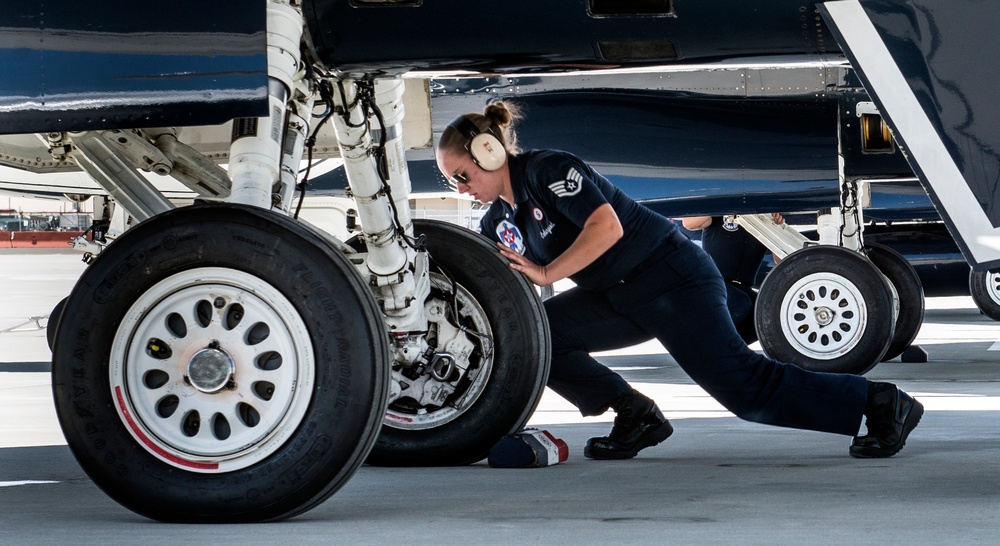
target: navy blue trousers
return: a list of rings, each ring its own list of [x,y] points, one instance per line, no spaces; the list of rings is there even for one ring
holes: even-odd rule
[[[752,422],[855,436],[859,431],[867,394],[867,382],[862,376],[814,372],[776,361],[749,349],[736,331],[727,306],[726,289],[716,266],[703,250],[688,240],[674,237],[657,257],[649,260],[627,279],[608,290],[597,292],[576,287],[544,301],[553,341],[552,364],[548,386],[575,405],[584,416],[604,414],[611,402],[630,388],[625,379],[590,356],[591,352],[622,348],[656,338],[691,378],[736,416]]]

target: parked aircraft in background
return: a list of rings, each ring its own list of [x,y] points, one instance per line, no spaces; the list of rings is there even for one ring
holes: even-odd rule
[[[918,278],[897,253],[862,247],[863,206],[868,183],[866,144],[904,156],[969,262],[980,270],[1000,265],[997,140],[992,86],[975,67],[995,65],[1000,52],[988,45],[1000,7],[978,1],[938,5],[927,0],[768,1],[586,0],[556,3],[513,0],[491,6],[489,32],[478,25],[480,5],[456,0],[227,0],[143,5],[111,0],[96,6],[57,0],[40,4],[20,1],[0,12],[0,134],[0,164],[36,172],[85,171],[108,195],[105,240],[78,242],[95,257],[67,299],[55,332],[52,375],[57,414],[70,447],[90,477],[120,503],[145,516],[168,521],[259,521],[291,517],[310,509],[338,490],[364,461],[376,464],[462,464],[482,459],[496,439],[523,426],[542,393],[550,341],[534,288],[505,265],[491,246],[467,230],[439,222],[411,221],[407,202],[411,189],[404,146],[428,150],[436,128],[428,75],[519,77],[557,72],[615,72],[621,78],[639,78],[653,66],[658,78],[694,71],[743,81],[721,94],[745,98],[719,113],[708,89],[690,91],[692,102],[649,101],[659,90],[610,104],[601,121],[636,106],[676,117],[690,139],[731,118],[742,137],[762,134],[749,120],[779,120],[778,134],[826,143],[830,137],[799,118],[826,117],[837,130],[836,213],[818,218],[821,245],[806,244],[799,233],[756,225],[749,212],[775,195],[746,192],[741,221],[785,257],[767,278],[756,318],[762,342],[774,356],[819,369],[870,368],[908,328],[902,317]],[[337,156],[343,160],[362,233],[347,241],[336,240],[295,218],[300,164]],[[751,165],[749,178],[732,162],[714,178],[685,175],[693,187],[769,180],[781,188],[789,167],[746,140],[724,141]],[[196,205],[177,207],[143,172],[170,177],[198,196]],[[705,151],[691,147],[682,168],[698,172],[723,147],[705,139]],[[641,126],[617,137],[656,158],[669,151],[649,146]],[[819,192],[829,192],[831,160],[827,154],[814,159]],[[782,82],[812,72],[810,98]],[[771,200],[767,210],[812,210]],[[863,104],[850,89],[866,89],[872,105]],[[645,182],[638,170],[613,174]],[[668,144],[683,151],[678,132]],[[896,168],[878,179],[905,176]],[[562,98],[544,107],[557,113]]]

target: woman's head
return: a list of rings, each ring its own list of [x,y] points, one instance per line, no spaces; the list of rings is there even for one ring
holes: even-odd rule
[[[489,202],[509,193],[509,172],[507,168],[507,155],[518,151],[512,125],[519,116],[515,106],[502,102],[496,102],[487,106],[483,114],[465,114],[453,120],[443,132],[438,143],[436,155],[438,167],[442,173],[456,188],[461,193],[466,193],[483,202]]]

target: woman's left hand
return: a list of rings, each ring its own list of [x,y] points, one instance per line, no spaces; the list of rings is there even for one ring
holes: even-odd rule
[[[497,247],[502,255],[509,260],[511,268],[523,273],[527,278],[537,285],[544,286],[551,283],[546,280],[547,272],[547,268],[536,264],[519,253],[500,243],[496,243]]]

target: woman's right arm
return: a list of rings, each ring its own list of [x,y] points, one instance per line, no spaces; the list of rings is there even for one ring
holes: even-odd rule
[[[685,229],[692,230],[698,230],[703,229],[711,225],[712,220],[712,216],[697,216],[695,217],[688,217],[682,218],[682,224]]]

